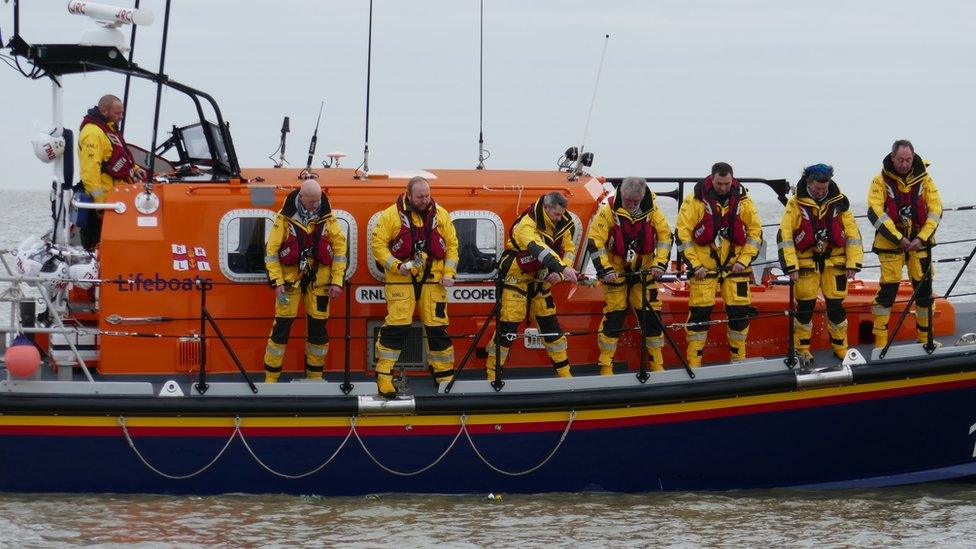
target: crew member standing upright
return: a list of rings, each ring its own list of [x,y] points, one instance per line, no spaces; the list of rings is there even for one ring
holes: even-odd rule
[[[670,228],[664,215],[656,205],[656,198],[643,178],[629,177],[622,180],[617,192],[607,203],[600,206],[589,234],[588,247],[597,276],[601,280],[604,290],[605,307],[598,337],[600,374],[607,375],[613,374],[613,361],[624,320],[629,309],[633,309],[639,321],[648,330],[645,345],[650,356],[651,369],[657,371],[663,370],[663,328],[655,311],[661,311],[661,302],[658,297],[656,280],[663,276],[669,261],[672,241]]]
[[[863,252],[861,237],[848,200],[833,180],[833,168],[825,164],[817,164],[805,168],[796,188],[784,211],[777,239],[780,259],[783,269],[795,284],[796,313],[794,320],[794,341],[797,355],[802,365],[807,366],[813,361],[810,347],[813,324],[813,317],[818,291],[822,292],[826,306],[827,326],[831,345],[836,356],[843,359],[847,351],[848,324],[843,302],[847,295],[847,283],[862,267]]]
[[[554,191],[546,194],[518,216],[512,225],[499,268],[499,274],[503,279],[497,328],[487,348],[486,374],[489,380],[495,381],[496,353],[504,366],[519,325],[528,313],[532,317],[543,336],[544,346],[557,375],[561,377],[571,377],[568,355],[568,342],[558,323],[551,286],[563,280],[573,283],[577,283],[577,274],[572,265],[576,254],[573,239],[574,222],[567,211],[568,201],[561,193]]]
[[[935,232],[941,220],[942,202],[934,181],[927,171],[928,163],[915,153],[912,143],[906,139],[893,142],[891,153],[884,157],[881,171],[871,182],[868,197],[868,218],[876,230],[872,250],[878,254],[881,267],[879,286],[872,308],[875,347],[884,347],[888,340],[888,321],[906,263],[913,288],[917,288],[916,309],[916,324],[919,342],[926,342],[929,329],[928,314],[934,303],[932,296],[932,281],[934,266],[931,262],[931,247],[935,242]]]
[[[453,286],[458,262],[458,240],[456,231],[448,211],[433,201],[429,182],[424,177],[414,177],[408,181],[405,193],[400,195],[395,203],[382,212],[371,237],[371,248],[377,264],[385,271],[387,314],[375,345],[377,359],[375,369],[379,394],[389,397],[395,396],[397,391],[393,383],[392,370],[402,351],[415,310],[419,304],[420,319],[424,326],[428,365],[436,383],[449,382],[453,378],[454,354],[452,342],[446,331],[449,321],[447,310],[447,287]]]
[[[282,371],[282,364],[292,324],[297,314],[300,302],[304,302],[307,319],[308,336],[305,351],[306,378],[322,379],[328,347],[327,322],[330,300],[339,296],[342,290],[347,262],[347,240],[331,209],[329,201],[316,180],[310,178],[303,181],[300,188],[288,194],[281,209],[276,216],[267,242],[265,262],[270,283],[276,290],[275,318],[264,356],[265,383],[277,382]]]
[[[95,107],[90,108],[81,124],[78,141],[80,173],[84,190],[94,203],[104,203],[108,198],[108,193],[114,185],[129,182],[142,181],[146,176],[145,170],[136,164],[119,129],[119,125],[124,115],[124,107],[122,101],[114,95],[103,95]],[[84,217],[86,221],[80,232],[82,245],[91,252],[100,242],[103,214],[103,210],[97,210]]]
[[[679,247],[690,270],[689,280],[690,290],[687,335],[687,358],[689,366],[700,367],[717,288],[721,292],[728,320],[728,341],[732,362],[745,359],[751,300],[749,267],[758,253],[762,239],[761,224],[755,207],[744,186],[734,179],[732,166],[720,161],[712,166],[711,175],[696,185],[692,194],[685,198],[679,211],[676,225]]]

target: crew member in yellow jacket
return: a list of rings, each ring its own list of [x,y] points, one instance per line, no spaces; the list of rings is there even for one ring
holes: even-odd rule
[[[114,95],[106,95],[101,97],[97,105],[87,112],[81,124],[78,141],[80,173],[84,190],[96,204],[107,201],[109,192],[115,184],[142,181],[146,176],[145,170],[137,165],[126,144],[119,125],[124,115],[124,107],[122,101]],[[83,246],[89,250],[93,250],[100,240],[103,211],[90,211],[84,216],[85,222],[80,231]]]
[[[913,288],[917,288],[916,309],[916,324],[919,342],[926,342],[929,329],[928,314],[934,303],[932,296],[932,281],[934,266],[931,261],[931,247],[935,242],[935,232],[941,220],[942,204],[938,189],[927,171],[928,163],[915,153],[912,143],[907,140],[897,140],[892,146],[891,153],[884,157],[881,171],[871,182],[868,197],[868,218],[876,230],[872,250],[878,254],[881,266],[880,284],[872,307],[875,347],[884,347],[888,340],[888,321],[906,263]]]
[[[734,178],[732,165],[720,161],[712,166],[711,175],[696,185],[693,192],[681,203],[676,224],[678,248],[690,270],[689,280],[690,290],[687,332],[687,358],[689,366],[700,367],[717,288],[721,292],[728,320],[728,342],[732,362],[745,359],[749,319],[751,313],[750,266],[757,254],[762,242],[761,224],[754,204],[744,187]]]
[[[657,371],[663,370],[663,328],[655,311],[661,311],[661,302],[658,296],[656,280],[662,277],[668,265],[672,241],[670,228],[664,215],[656,205],[656,198],[643,178],[630,177],[623,179],[616,194],[600,207],[591,226],[588,241],[588,252],[604,289],[604,315],[598,336],[600,374],[607,375],[613,374],[613,360],[628,309],[633,309],[639,321],[648,330],[645,345],[650,356],[651,369]]]
[[[347,239],[333,213],[328,199],[316,180],[310,178],[303,181],[300,188],[288,194],[276,217],[266,244],[265,264],[270,282],[276,293],[275,318],[264,355],[265,383],[276,383],[282,371],[282,364],[292,324],[297,314],[300,302],[304,302],[307,319],[307,341],[305,349],[305,376],[310,379],[322,379],[329,342],[326,323],[329,315],[329,302],[341,294],[347,263]]]
[[[505,364],[518,327],[527,314],[532,317],[543,336],[544,346],[557,375],[561,377],[571,377],[568,355],[568,342],[556,318],[557,312],[550,287],[563,280],[573,283],[577,283],[577,271],[572,267],[575,256],[575,245],[573,241],[574,222],[567,211],[568,201],[560,192],[553,191],[546,194],[520,214],[512,225],[499,268],[499,275],[503,277],[498,324],[487,349],[486,375],[489,380],[495,381],[496,353],[501,364]]]
[[[458,237],[449,212],[432,200],[429,181],[422,177],[414,177],[408,182],[405,193],[381,213],[371,237],[371,249],[378,266],[385,271],[387,314],[375,345],[376,358],[376,379],[379,393],[388,397],[395,396],[397,391],[393,383],[392,370],[402,351],[415,310],[419,306],[420,318],[425,330],[425,344],[429,367],[436,383],[449,382],[453,378],[454,354],[452,342],[446,330],[449,322],[447,311],[447,287],[453,286],[458,262]]]
[[[833,168],[825,164],[817,164],[805,168],[796,188],[795,194],[788,202],[782,218],[777,238],[781,265],[795,285],[796,313],[794,319],[794,342],[798,358],[804,367],[813,362],[810,350],[814,312],[818,291],[822,292],[825,302],[829,339],[835,355],[842,360],[847,352],[848,324],[843,302],[847,295],[847,282],[862,268],[863,252],[861,237],[848,200],[833,180]]]

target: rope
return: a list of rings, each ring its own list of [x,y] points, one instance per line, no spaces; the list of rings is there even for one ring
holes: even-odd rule
[[[446,449],[430,464],[415,471],[407,472],[395,470],[381,463],[369,450],[360,436],[356,427],[356,416],[350,416],[350,431],[355,437],[366,454],[378,467],[387,472],[394,475],[407,477],[421,474],[432,468],[442,461],[445,456],[451,451],[459,439],[462,433],[466,433],[465,420],[465,416],[462,414],[460,429]]]
[[[547,456],[540,462],[536,465],[522,471],[513,472],[502,469],[489,462],[480,451],[476,447],[472,438],[466,427],[466,422],[462,414],[462,429],[473,451],[483,463],[495,472],[508,476],[521,476],[529,474],[539,469],[543,466],[553,457],[563,444],[576,417],[576,410],[571,410],[567,423],[557,443]]]
[[[259,466],[260,466],[268,472],[279,477],[292,480],[301,479],[312,475],[320,471],[325,467],[330,464],[346,445],[353,433],[353,429],[351,427],[343,440],[333,453],[321,464],[306,472],[294,475],[290,474],[282,473],[273,469],[257,456],[247,441],[242,431],[238,431],[241,442],[247,451]]]
[[[172,480],[185,480],[196,476],[204,472],[216,463],[225,452],[235,437],[240,434],[240,417],[236,415],[233,431],[221,449],[212,460],[196,471],[182,475],[176,475],[165,473],[151,464],[136,447],[134,442],[128,430],[124,416],[119,416],[118,422],[122,430],[125,439],[139,460],[148,468],[155,473],[165,478]]]

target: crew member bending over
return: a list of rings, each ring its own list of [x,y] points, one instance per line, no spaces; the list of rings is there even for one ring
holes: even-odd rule
[[[371,248],[378,266],[385,270],[387,314],[375,346],[377,360],[375,368],[378,390],[381,395],[392,398],[397,393],[392,377],[392,370],[402,351],[415,310],[419,305],[420,319],[424,326],[428,365],[436,384],[453,380],[454,354],[452,342],[446,331],[449,321],[447,310],[447,287],[453,286],[458,262],[458,237],[448,211],[433,201],[429,181],[422,177],[414,177],[408,181],[405,194],[400,194],[395,203],[383,211],[371,236]]]
[[[690,291],[687,333],[687,358],[689,366],[700,367],[717,288],[721,292],[728,320],[728,343],[732,362],[741,361],[746,357],[746,343],[751,309],[750,276],[749,266],[758,253],[762,238],[761,225],[756,209],[744,186],[734,179],[732,167],[723,161],[712,165],[711,175],[696,185],[693,192],[682,203],[676,224],[679,247],[691,272],[689,279]]]
[[[550,291],[552,285],[564,280],[577,283],[577,273],[572,267],[575,251],[573,240],[574,223],[567,210],[568,201],[561,193],[553,191],[546,194],[518,216],[512,225],[499,268],[503,281],[497,330],[487,348],[486,372],[488,380],[495,381],[496,352],[504,366],[519,325],[527,314],[531,315],[543,336],[545,348],[557,375],[561,377],[571,377],[568,355],[568,342],[558,323],[555,304]]]
[[[931,261],[931,247],[935,242],[935,233],[941,220],[942,204],[939,192],[927,169],[928,163],[915,153],[912,143],[907,140],[897,140],[892,146],[891,153],[884,157],[881,172],[871,181],[868,197],[868,218],[877,230],[872,250],[878,254],[881,266],[880,284],[872,307],[874,344],[876,348],[884,347],[888,340],[888,321],[906,263],[913,288],[917,288],[916,307],[916,325],[919,342],[926,342],[930,327],[928,320],[929,308],[935,305],[932,296],[932,281],[934,266]]]
[[[289,193],[275,219],[266,246],[266,267],[270,283],[276,290],[275,318],[264,356],[265,383],[278,382],[292,323],[297,315],[300,301],[305,303],[308,336],[305,351],[305,370],[307,379],[322,379],[329,342],[326,322],[328,318],[330,300],[339,296],[342,290],[347,261],[347,240],[332,211],[328,198],[314,179],[304,179],[300,189]]]
[[[628,309],[633,309],[639,321],[648,330],[645,345],[650,356],[651,369],[657,371],[663,370],[663,330],[658,317],[661,305],[657,290],[657,279],[663,276],[669,261],[672,240],[670,228],[664,215],[656,205],[656,198],[642,178],[628,177],[622,181],[616,194],[600,207],[590,229],[588,248],[594,266],[604,288],[605,307],[598,337],[600,374],[607,375],[613,374],[613,361],[618,341]]]
[[[814,360],[810,349],[814,312],[818,291],[822,292],[826,306],[827,326],[831,345],[836,356],[842,360],[847,352],[848,324],[843,302],[847,295],[847,283],[862,267],[863,252],[860,233],[850,207],[849,201],[833,180],[833,168],[825,164],[817,164],[805,168],[796,188],[795,194],[788,202],[782,218],[777,240],[781,265],[795,285],[796,313],[794,320],[794,344],[801,365],[807,366]]]

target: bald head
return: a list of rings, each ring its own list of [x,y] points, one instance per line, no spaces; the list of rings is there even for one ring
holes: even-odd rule
[[[321,201],[322,191],[317,181],[311,178],[303,180],[300,189],[298,197],[303,207],[310,212],[316,212],[320,209]]]
[[[103,96],[99,99],[98,106],[99,112],[110,122],[114,122],[117,126],[121,121],[124,114],[124,107],[122,101],[116,96],[108,94]]]

